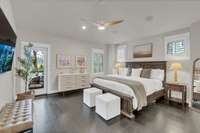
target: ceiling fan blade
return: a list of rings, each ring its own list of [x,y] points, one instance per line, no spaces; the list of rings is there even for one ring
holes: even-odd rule
[[[111,26],[113,26],[121,23],[125,21],[123,20],[116,20],[118,21],[114,21],[108,22],[104,24],[106,27]]]
[[[101,25],[101,24],[94,22],[90,20],[81,18],[81,22],[82,20],[83,22],[91,25],[97,27]]]
[[[112,26],[119,24],[125,21],[123,20],[117,20],[105,22],[101,21],[102,22],[94,22],[87,19],[81,18],[81,21],[88,24],[95,26],[95,27],[100,28],[100,27],[103,28],[104,26],[104,29],[109,27]]]

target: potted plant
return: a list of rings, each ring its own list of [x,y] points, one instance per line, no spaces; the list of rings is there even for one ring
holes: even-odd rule
[[[24,93],[17,94],[17,100],[22,100],[27,99],[34,98],[34,93],[33,91],[29,91],[28,89],[28,85],[30,80],[30,76],[31,72],[34,67],[31,66],[35,65],[33,63],[32,54],[31,56],[32,52],[32,48],[33,46],[30,42],[29,45],[24,47],[24,58],[18,57],[17,59],[20,65],[20,68],[16,68],[16,72],[17,76],[18,76],[23,79],[25,85],[24,92]]]

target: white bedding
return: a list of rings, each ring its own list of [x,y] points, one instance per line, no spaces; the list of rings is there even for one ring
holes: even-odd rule
[[[133,90],[128,86],[124,84],[113,81],[106,80],[98,78],[97,78],[93,80],[93,82],[104,87],[120,92],[134,97],[133,102],[133,108],[136,109],[137,109],[137,98],[135,98],[135,95]],[[146,93],[147,96],[152,94],[153,93],[162,89],[163,89],[162,85],[162,81],[154,79],[149,79],[137,77],[127,76],[111,75],[107,75],[110,76],[117,77],[122,79],[126,79],[130,80],[137,81],[143,84],[145,89]]]

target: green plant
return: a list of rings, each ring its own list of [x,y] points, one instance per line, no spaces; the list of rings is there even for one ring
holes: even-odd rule
[[[29,77],[30,73],[31,74],[33,63],[31,54],[32,52],[32,48],[33,46],[30,42],[29,45],[24,47],[24,58],[18,57],[18,60],[20,64],[20,68],[16,68],[16,74],[24,80],[25,84],[25,93],[26,93],[28,89],[28,84],[30,80]]]

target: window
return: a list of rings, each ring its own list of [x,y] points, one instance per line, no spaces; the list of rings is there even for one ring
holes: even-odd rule
[[[103,65],[103,61],[104,51],[101,49],[92,49],[92,73],[99,74],[104,72],[103,68],[104,66]]]
[[[127,54],[127,46],[125,45],[118,45],[117,48],[117,54],[116,52],[117,56],[117,62],[124,62],[126,60]]]
[[[189,59],[190,57],[189,53],[190,51],[189,47],[190,43],[189,38],[189,33],[186,33],[177,35],[173,36],[170,36],[165,38],[165,52],[166,50],[165,54],[166,60],[182,60]]]
[[[167,48],[167,54],[170,55],[176,55],[177,56],[184,55],[185,51],[185,49],[184,40],[176,40],[178,41],[169,42]]]

